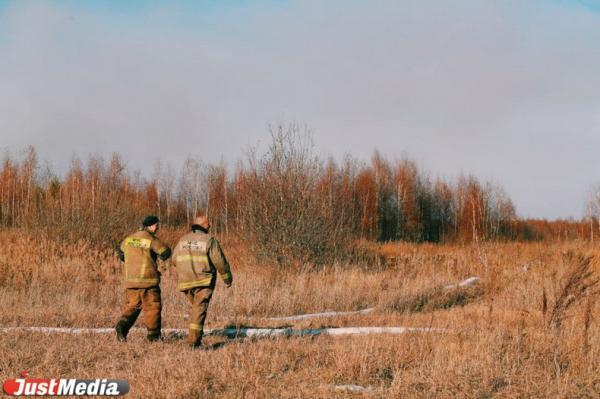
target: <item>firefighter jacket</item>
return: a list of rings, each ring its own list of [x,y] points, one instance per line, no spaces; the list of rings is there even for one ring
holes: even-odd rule
[[[125,238],[117,251],[121,260],[125,262],[124,269],[125,284],[126,288],[148,288],[158,286],[160,282],[160,272],[157,266],[157,257],[164,261],[170,257],[171,253],[170,248],[166,245],[153,234],[145,229],[141,229]]]
[[[192,232],[185,235],[180,239],[175,248],[173,256],[178,276],[178,290],[185,291],[195,287],[203,287],[214,286],[217,271],[228,287],[232,282],[232,276],[228,262],[217,240],[207,232],[202,230],[193,230]]]

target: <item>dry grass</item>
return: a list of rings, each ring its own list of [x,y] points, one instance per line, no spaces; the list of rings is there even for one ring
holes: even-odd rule
[[[563,255],[569,251],[579,255],[571,259],[588,259],[584,281],[592,281],[599,272],[600,251],[582,243],[560,244],[489,244],[467,247],[405,244],[364,244],[380,260],[378,265],[331,266],[317,272],[289,271],[256,264],[240,241],[228,239],[223,243],[235,271],[234,287],[229,291],[219,284],[209,312],[208,327],[222,327],[227,325],[282,326],[281,322],[268,321],[262,318],[331,310],[348,311],[374,306],[376,311],[367,315],[305,320],[284,325],[296,327],[389,326],[432,326],[452,330],[446,334],[412,334],[400,336],[309,337],[251,340],[229,340],[211,337],[206,340],[210,350],[191,352],[176,338],[157,344],[147,344],[142,333],[135,333],[128,343],[119,345],[112,335],[52,335],[20,333],[0,334],[0,380],[16,377],[22,369],[36,377],[125,378],[131,383],[130,397],[170,398],[213,397],[231,398],[246,397],[600,397],[600,333],[598,327],[599,307],[591,289],[586,290],[561,310],[559,327],[549,328],[543,309],[543,292],[547,297],[547,313],[551,313],[573,276],[570,267],[582,271]],[[67,246],[44,240],[34,240],[28,233],[4,230],[0,235],[0,247],[5,255],[0,260],[0,326],[112,326],[119,316],[122,294],[119,266],[111,251],[94,249],[84,244]],[[164,326],[185,328],[187,307],[183,296],[176,291],[173,273],[167,270],[163,277]],[[456,291],[443,290],[443,286],[471,276],[481,276],[482,286]],[[336,384],[356,384],[372,388],[371,393],[359,394],[335,390]]]

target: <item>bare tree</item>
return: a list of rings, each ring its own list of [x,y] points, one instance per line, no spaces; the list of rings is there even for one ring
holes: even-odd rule
[[[188,158],[185,162],[181,173],[179,186],[181,199],[185,206],[187,222],[190,222],[198,213],[207,211],[208,201],[208,183],[206,166],[200,160],[192,158]]]
[[[590,231],[590,239],[592,243],[594,242],[595,230],[595,226],[600,226],[600,185],[591,190],[586,206],[586,215],[589,221]]]

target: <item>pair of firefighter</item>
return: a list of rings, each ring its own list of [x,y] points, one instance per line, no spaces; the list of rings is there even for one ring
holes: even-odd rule
[[[192,231],[179,240],[173,252],[156,236],[159,226],[159,219],[155,216],[147,216],[142,223],[142,228],[124,239],[117,251],[120,259],[124,262],[124,269],[126,301],[122,315],[115,328],[118,340],[125,341],[128,333],[142,311],[148,332],[147,337],[151,342],[161,338],[161,313],[162,307],[160,285],[160,272],[157,266],[158,258],[165,262],[172,254],[178,277],[178,290],[185,294],[191,305],[189,332],[187,342],[191,347],[199,347],[201,344],[208,306],[215,287],[217,271],[228,288],[233,283],[230,267],[217,239],[209,234],[210,224],[207,217],[201,215],[195,219],[191,227]]]

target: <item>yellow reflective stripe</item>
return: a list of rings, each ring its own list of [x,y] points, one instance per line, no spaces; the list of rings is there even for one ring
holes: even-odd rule
[[[208,286],[211,284],[212,280],[212,276],[206,278],[189,282],[180,283],[179,282],[178,287],[180,290],[184,290],[196,287],[203,286]]]
[[[232,275],[231,272],[221,273],[221,278],[224,280],[228,280],[232,279]]]
[[[197,262],[208,262],[208,256],[206,255],[179,255],[175,258],[177,262],[189,261],[189,260]]]
[[[129,278],[125,281],[134,282],[143,282],[154,283],[158,284],[159,280],[158,278]]]
[[[204,328],[198,324],[192,323],[189,324],[189,329],[194,330],[200,330],[200,331]]]
[[[148,263],[146,259],[144,259],[142,266],[140,269],[140,271],[139,278],[142,279],[144,278],[147,266],[147,262]]]
[[[151,240],[149,239],[133,237],[129,237],[124,240],[124,245],[136,248],[140,248],[149,249],[151,246]]]

